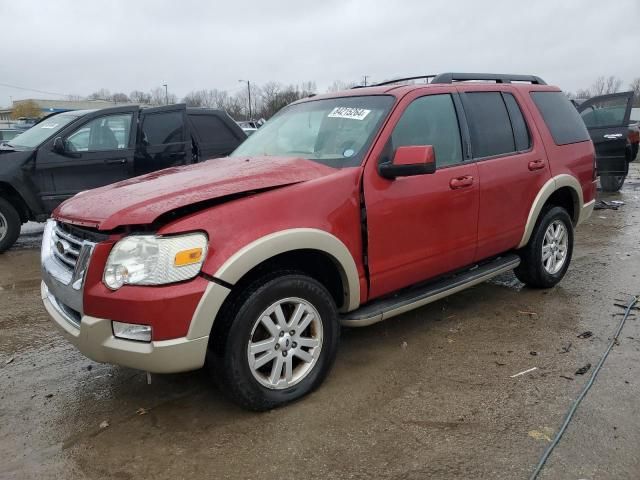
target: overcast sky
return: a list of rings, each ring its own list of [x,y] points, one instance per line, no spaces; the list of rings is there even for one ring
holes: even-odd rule
[[[568,91],[589,86],[599,75],[616,75],[623,79],[625,88],[632,79],[640,76],[640,0],[537,0],[532,2],[487,0],[458,0],[452,2],[420,0],[392,1],[326,0],[309,2],[302,0],[169,1],[159,0],[46,0],[0,0],[1,37],[0,83],[64,94],[87,95],[100,88],[128,93],[134,89],[147,90],[165,83],[180,98],[191,90],[207,88],[225,89],[233,93],[242,86],[237,79],[247,79],[259,84],[271,81],[294,83],[313,80],[322,92],[335,80],[358,81],[366,74],[373,82],[393,77],[449,71],[497,72],[536,74]],[[58,96],[0,86],[0,105],[10,104],[10,98],[64,98]]]

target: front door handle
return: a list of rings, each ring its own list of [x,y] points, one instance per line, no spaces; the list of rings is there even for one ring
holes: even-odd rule
[[[530,161],[528,164],[528,169],[531,171],[542,169],[545,167],[545,163],[543,159],[538,159],[536,160]]]
[[[605,134],[603,137],[606,139],[610,139],[610,140],[614,139],[618,139],[623,137],[623,134],[619,133],[615,133],[617,134]]]
[[[127,159],[125,158],[121,158],[119,159],[107,159],[103,162],[106,164],[119,164],[123,165],[127,163]]]
[[[467,175],[463,176],[457,177],[451,179],[449,183],[451,189],[456,189],[465,188],[469,187],[473,185],[473,176]]]

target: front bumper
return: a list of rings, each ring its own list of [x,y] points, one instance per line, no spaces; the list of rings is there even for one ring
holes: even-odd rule
[[[65,337],[82,353],[89,358],[98,362],[110,363],[155,373],[169,373],[182,372],[201,368],[204,364],[209,336],[191,339],[185,337],[176,339],[158,341],[153,341],[149,343],[120,339],[113,336],[111,320],[92,317],[84,314],[78,321],[58,303],[55,297],[51,295],[45,283],[41,283],[41,295],[45,308]]]

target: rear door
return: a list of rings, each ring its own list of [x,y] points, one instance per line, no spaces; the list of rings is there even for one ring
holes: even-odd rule
[[[247,136],[242,130],[226,113],[209,110],[203,110],[189,109],[187,113],[193,138],[195,138],[198,156],[198,161],[227,156],[241,144],[245,140]]]
[[[481,260],[515,248],[521,240],[530,209],[539,191],[551,176],[544,148],[535,130],[526,122],[520,103],[514,94],[519,92],[502,89],[495,91],[474,91],[474,86],[460,86],[461,97],[469,127],[472,156],[478,167],[480,190],[478,225],[478,247],[475,260]]]
[[[37,187],[45,209],[50,211],[63,201],[81,191],[99,187],[129,178],[133,173],[133,167],[137,106],[127,106],[100,110],[87,114],[38,148],[33,179]],[[60,136],[64,140],[65,152],[56,152],[53,148],[53,141]]]
[[[630,153],[628,151],[628,128],[634,93],[630,91],[593,97],[581,104],[578,109],[593,141],[595,147],[598,175],[625,176],[627,172]]]
[[[193,152],[191,136],[186,116],[186,106],[182,104],[177,104],[160,107],[144,109],[140,112],[139,125],[139,137],[137,145],[134,166],[136,175],[143,174],[162,169],[191,163],[193,159]]]

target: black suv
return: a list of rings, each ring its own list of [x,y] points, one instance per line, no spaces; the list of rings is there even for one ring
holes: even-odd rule
[[[73,111],[56,114],[41,121],[25,132],[0,146],[0,253],[11,247],[19,235],[21,225],[29,220],[44,221],[61,202],[80,192],[165,168],[193,163],[230,154],[247,136],[241,129],[224,111],[193,108],[181,104],[154,108],[141,108],[136,105],[94,110]]]

